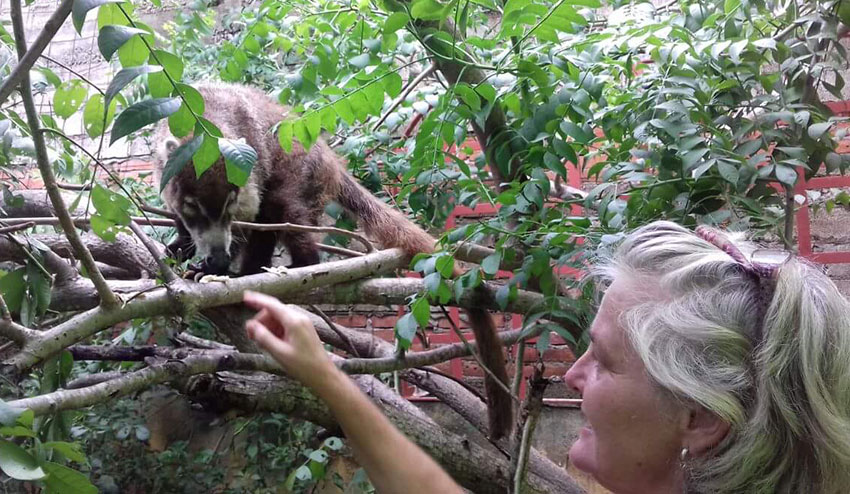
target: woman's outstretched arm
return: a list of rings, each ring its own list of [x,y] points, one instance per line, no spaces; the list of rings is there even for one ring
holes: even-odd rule
[[[288,374],[313,390],[315,394],[327,404],[341,426],[358,461],[365,469],[378,492],[390,494],[414,493],[421,494],[435,493],[444,494],[463,493],[461,489],[436,462],[394,427],[381,412],[329,358],[310,320],[272,297],[254,292],[246,292],[243,297],[246,304],[260,312],[245,324],[248,336],[282,365]]]

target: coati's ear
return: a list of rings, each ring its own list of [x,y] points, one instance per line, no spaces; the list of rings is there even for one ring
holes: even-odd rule
[[[172,138],[170,138],[166,140],[165,145],[165,150],[167,155],[169,156],[176,150],[179,145],[178,141]]]

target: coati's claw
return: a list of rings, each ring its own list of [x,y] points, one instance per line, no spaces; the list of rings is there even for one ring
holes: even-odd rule
[[[205,275],[203,273],[199,273],[202,275],[198,281],[200,283],[208,283],[219,282],[224,283],[230,280],[230,277],[221,275],[213,275],[209,274]]]
[[[285,266],[278,266],[274,267],[262,267],[263,270],[267,272],[277,274],[279,277],[288,273],[289,268]]]

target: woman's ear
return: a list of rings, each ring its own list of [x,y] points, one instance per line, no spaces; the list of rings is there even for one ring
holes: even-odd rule
[[[683,439],[683,447],[688,448],[690,455],[694,457],[702,456],[722,442],[729,432],[730,428],[730,424],[715,414],[699,406],[690,409],[687,419],[687,423],[684,428]]]

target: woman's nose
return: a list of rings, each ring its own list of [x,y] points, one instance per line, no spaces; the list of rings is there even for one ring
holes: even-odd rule
[[[569,387],[579,393],[583,392],[585,380],[583,368],[583,364],[584,356],[582,356],[572,364],[564,376],[565,382]]]

